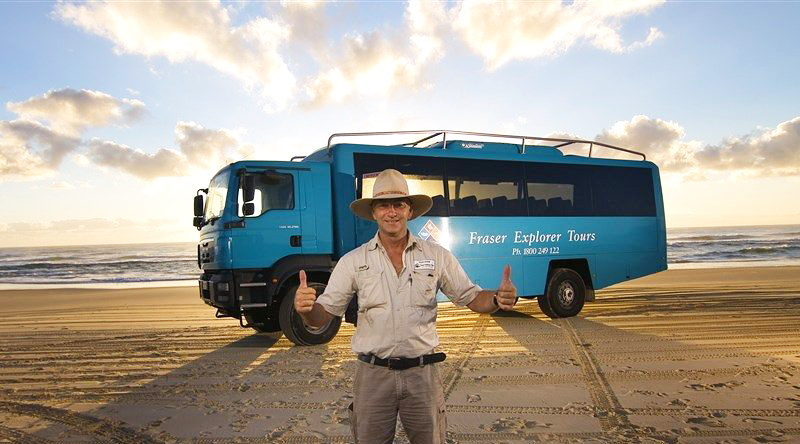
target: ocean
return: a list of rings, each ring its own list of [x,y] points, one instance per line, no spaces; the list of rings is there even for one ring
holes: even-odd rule
[[[125,287],[194,285],[200,272],[196,264],[196,243],[156,243],[150,244],[104,245],[15,248],[0,248],[0,289],[19,288],[73,287]],[[668,268],[693,268],[757,266],[800,265],[800,225],[770,226],[678,228],[668,230]]]

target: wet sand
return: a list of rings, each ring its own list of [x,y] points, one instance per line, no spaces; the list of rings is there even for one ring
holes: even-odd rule
[[[445,303],[440,305],[438,329],[447,359],[441,366],[448,404],[448,432],[451,442],[647,442],[730,443],[800,442],[800,267],[673,270],[605,289],[577,318],[551,320],[540,312],[535,300],[521,300],[514,312],[483,316]],[[201,302],[194,287],[157,289],[0,291],[0,442],[44,443],[49,442],[265,442],[351,442],[347,413],[354,363],[349,344],[353,327],[346,323],[331,344],[298,348],[279,335],[266,335],[240,328],[236,320],[214,318],[214,310]],[[400,427],[396,442],[407,442]]]

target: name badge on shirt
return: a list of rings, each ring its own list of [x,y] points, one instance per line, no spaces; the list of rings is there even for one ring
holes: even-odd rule
[[[422,260],[418,261],[414,261],[414,270],[434,270],[435,263],[434,260]]]

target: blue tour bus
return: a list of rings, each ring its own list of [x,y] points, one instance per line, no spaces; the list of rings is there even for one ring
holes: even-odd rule
[[[222,168],[195,198],[195,225],[200,232],[198,255],[200,297],[217,310],[217,317],[237,317],[242,325],[262,332],[281,331],[296,344],[320,344],[328,341],[337,333],[342,319],[336,318],[318,330],[306,326],[292,308],[299,270],[306,269],[310,284],[321,293],[337,259],[375,235],[377,224],[357,218],[348,210],[350,201],[369,194],[378,172],[391,167],[405,174],[411,192],[431,195],[434,205],[427,214],[408,223],[410,231],[421,238],[434,240],[454,252],[473,281],[486,288],[497,288],[504,264],[512,265],[512,278],[522,298],[536,298],[543,313],[552,318],[576,316],[586,301],[594,300],[594,290],[667,269],[665,220],[658,167],[641,153],[592,141],[449,131],[402,131],[394,132],[333,134],[325,148],[291,161],[239,161]],[[336,137],[406,135],[424,138],[407,143],[384,145],[332,142]],[[595,145],[641,157],[635,160],[591,157]],[[560,148],[576,144],[588,144],[588,155],[564,155]],[[356,296],[347,311],[345,321],[356,324],[358,309]],[[453,134],[481,140],[447,140]]]

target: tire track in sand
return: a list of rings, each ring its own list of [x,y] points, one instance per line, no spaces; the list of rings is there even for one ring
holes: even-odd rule
[[[145,434],[139,433],[121,423],[112,422],[84,414],[37,404],[30,404],[0,401],[0,411],[21,415],[31,416],[66,425],[76,429],[79,433],[94,437],[104,441],[123,444],[155,444],[161,442]]]
[[[456,352],[457,358],[452,370],[445,375],[443,379],[444,393],[445,399],[448,399],[463,374],[463,368],[466,366],[475,350],[477,349],[489,323],[490,316],[487,314],[480,314],[467,338],[470,339],[462,345]]]
[[[49,444],[53,441],[31,435],[19,430],[0,425],[0,442],[8,442],[24,444]]]
[[[614,393],[599,364],[573,325],[574,318],[563,318],[555,320],[563,329],[564,333],[568,340],[574,357],[579,362],[590,395],[597,409],[596,416],[600,423],[603,432],[612,433],[616,432],[628,439],[636,439],[636,430],[628,418],[627,413]]]

